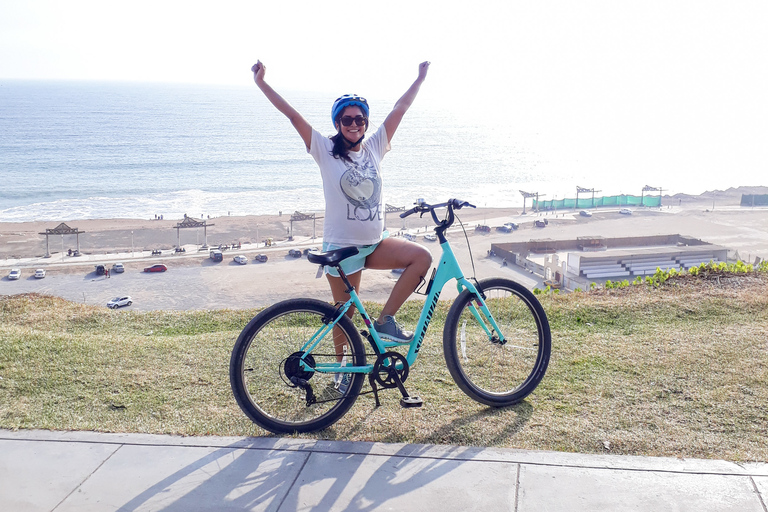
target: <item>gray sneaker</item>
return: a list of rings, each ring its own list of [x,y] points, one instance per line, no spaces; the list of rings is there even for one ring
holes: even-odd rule
[[[347,374],[335,373],[335,389],[342,395],[346,393],[348,389],[351,382],[351,375]]]
[[[379,324],[376,320],[375,327],[377,332],[381,338],[400,343],[409,343],[412,341],[414,333],[410,331],[404,331],[401,325],[397,322],[393,316],[387,315],[383,324]]]

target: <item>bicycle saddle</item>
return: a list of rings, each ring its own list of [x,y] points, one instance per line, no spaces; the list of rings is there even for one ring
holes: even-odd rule
[[[346,247],[326,252],[310,252],[306,255],[309,262],[326,266],[337,266],[340,262],[349,257],[359,253],[358,247]]]

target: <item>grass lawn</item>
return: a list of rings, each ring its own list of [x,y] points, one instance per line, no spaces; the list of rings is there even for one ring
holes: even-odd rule
[[[348,414],[334,426],[306,438],[503,447],[574,452],[712,458],[742,461],[768,461],[768,277],[765,273],[741,275],[725,274],[676,277],[657,287],[644,285],[559,295],[539,295],[552,327],[553,352],[547,375],[535,392],[519,405],[495,410],[471,401],[455,386],[445,366],[442,353],[442,329],[449,304],[441,303],[408,380],[408,389],[425,399],[421,409],[401,409],[397,390],[383,391],[381,408],[374,408],[372,395],[362,395]],[[229,387],[228,366],[231,349],[241,329],[257,311],[231,310],[196,312],[139,312],[87,306],[44,295],[0,296],[0,428],[74,430],[199,435],[259,436],[270,434],[253,425],[237,407]],[[421,303],[408,303],[397,317],[406,325],[415,324]]]

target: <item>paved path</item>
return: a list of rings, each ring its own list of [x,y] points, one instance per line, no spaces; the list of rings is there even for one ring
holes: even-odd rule
[[[320,441],[280,438],[179,437],[135,434],[104,434],[88,432],[0,431],[0,510],[10,512],[35,511],[222,511],[226,510],[291,511],[471,511],[710,511],[767,512],[768,495],[768,463],[737,464],[723,461],[575,454],[445,446]]]

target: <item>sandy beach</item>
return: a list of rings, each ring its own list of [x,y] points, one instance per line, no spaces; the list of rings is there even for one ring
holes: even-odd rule
[[[174,229],[182,219],[116,219],[60,221],[79,230],[80,257],[66,255],[77,247],[76,235],[49,236],[47,253],[44,230],[56,228],[61,222],[0,223],[0,296],[31,292],[54,294],[74,301],[102,305],[117,295],[132,295],[135,309],[205,309],[261,307],[292,296],[327,297],[329,293],[325,278],[316,278],[317,268],[303,258],[288,257],[288,250],[321,246],[322,218],[293,222],[293,240],[289,240],[291,214],[218,218],[204,219],[208,228]],[[739,207],[742,189],[694,196],[665,197],[659,209],[635,208],[633,215],[618,215],[618,208],[597,209],[589,219],[571,210],[541,213],[528,211],[524,216],[521,208],[482,208],[461,210],[460,217],[466,228],[466,238],[457,222],[450,234],[451,243],[466,273],[472,274],[472,263],[479,278],[506,274],[530,287],[542,285],[536,276],[512,267],[502,267],[497,259],[487,256],[491,243],[593,236],[684,234],[737,251],[741,258],[752,262],[755,257],[768,258],[768,208]],[[422,239],[432,221],[413,216],[403,220],[396,214],[388,214],[387,223],[391,235],[414,234],[418,242],[431,250],[435,261],[439,256],[439,245]],[[384,301],[398,275],[383,271],[366,271],[361,294],[367,300]],[[208,256],[208,249],[201,247],[207,239],[208,246],[240,244],[239,248],[225,250],[223,262],[214,263]],[[477,225],[499,226],[510,221],[519,223],[521,228],[511,233],[474,231]],[[127,271],[107,277],[95,275],[95,264],[111,265],[119,260]],[[170,270],[160,274],[143,273],[143,268],[156,263],[164,263]],[[22,268],[22,279],[13,282],[6,277],[11,268]],[[550,222],[545,229],[533,228],[533,220],[544,217]],[[240,253],[249,259],[247,266],[235,263],[232,258]],[[747,193],[768,193],[768,187],[750,187]],[[36,268],[46,269],[44,280],[32,277]],[[266,263],[257,263],[253,256],[262,253],[270,258]],[[441,298],[450,299],[456,292],[447,288]],[[266,248],[263,241],[271,237],[274,244]],[[181,254],[173,250],[178,244],[186,250]]]

